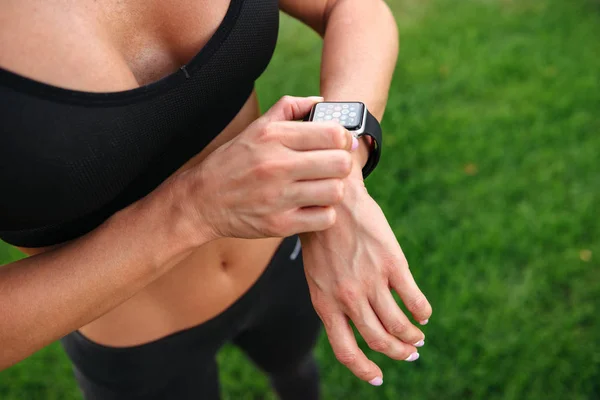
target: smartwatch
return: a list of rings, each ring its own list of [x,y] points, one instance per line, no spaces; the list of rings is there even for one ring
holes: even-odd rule
[[[364,179],[374,170],[378,163],[381,155],[382,137],[382,133],[380,125],[378,121],[367,109],[364,103],[360,102],[321,102],[314,105],[306,119],[308,121],[317,121],[321,122],[328,121],[338,122],[357,138],[366,135],[372,137],[372,147],[367,161],[362,171]]]

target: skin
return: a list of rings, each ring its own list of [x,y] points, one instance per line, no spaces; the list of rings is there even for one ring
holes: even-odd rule
[[[119,347],[144,343],[201,323],[224,311],[257,280],[284,235],[301,233],[306,274],[315,308],[323,321],[335,356],[360,378],[378,385],[384,373],[359,350],[347,320],[352,320],[371,348],[396,359],[405,359],[416,351],[415,344],[425,336],[401,311],[389,292],[396,289],[417,322],[429,319],[432,309],[414,282],[400,248],[381,210],[366,192],[360,172],[368,153],[366,140],[349,156],[350,135],[331,125],[319,125],[307,136],[307,124],[284,122],[301,117],[316,100],[286,99],[253,124],[260,114],[254,93],[231,123],[210,144],[151,195],[121,211],[91,233],[69,243],[42,249],[21,249],[32,257],[0,267],[0,342],[10,344],[0,357],[0,371],[76,328],[97,343]],[[195,55],[215,31],[227,9],[228,1],[170,1],[168,10],[161,1],[136,1],[56,2],[4,0],[0,5],[0,66],[41,82],[77,90],[108,92],[135,88],[170,74]],[[306,23],[325,38],[321,77],[321,95],[327,100],[361,100],[378,119],[382,117],[397,53],[397,30],[389,9],[380,0],[281,0],[281,9]],[[270,215],[245,215],[235,202],[208,217],[205,209],[219,210],[217,199],[196,200],[189,188],[212,187],[207,193],[243,193],[244,186],[214,186],[221,181],[211,174],[228,153],[239,154],[241,148],[274,149],[301,151],[303,155],[323,143],[331,153],[326,159],[329,185],[326,190],[307,190],[301,193],[330,193],[318,215],[287,211],[272,203]],[[260,171],[285,170],[285,164],[272,161],[257,165],[278,165],[270,170],[242,164],[251,182]],[[280,190],[287,175],[266,172],[274,190]],[[276,227],[268,222],[275,211],[291,217]],[[306,136],[319,139],[311,144],[297,142]]]

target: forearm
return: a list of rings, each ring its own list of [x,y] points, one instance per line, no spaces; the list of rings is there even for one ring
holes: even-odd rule
[[[156,202],[142,200],[115,215],[97,229],[81,238],[56,249],[0,267],[0,367],[0,371],[21,360],[50,343],[92,321],[128,299],[167,270],[177,258],[185,254],[187,250],[185,241],[173,234],[173,226],[168,219],[168,208]]]
[[[362,101],[376,118],[380,120],[383,116],[389,89],[398,54],[398,32],[394,18],[386,4],[379,0],[337,0],[325,15],[324,42],[321,71],[321,92],[326,101]],[[355,155],[363,166],[368,156],[368,145],[363,141],[361,148]]]

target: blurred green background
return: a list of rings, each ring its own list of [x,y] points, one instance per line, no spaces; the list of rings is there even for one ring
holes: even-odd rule
[[[424,330],[428,339],[417,363],[398,362],[367,352],[384,368],[385,384],[377,389],[358,380],[336,362],[324,335],[319,345],[324,399],[600,399],[600,106],[600,2],[596,0],[394,0],[389,2],[399,22],[402,40],[401,53],[383,125],[386,140],[382,164],[368,182],[369,191],[381,205],[408,258],[417,281],[433,305],[434,315]],[[318,93],[319,38],[300,24],[284,16],[278,48],[269,69],[257,84],[264,110],[284,94],[311,95]],[[0,374],[0,400],[80,399],[67,359],[56,343]],[[224,399],[273,399],[265,379],[232,347],[219,354]],[[0,243],[0,264],[16,258],[19,253]]]

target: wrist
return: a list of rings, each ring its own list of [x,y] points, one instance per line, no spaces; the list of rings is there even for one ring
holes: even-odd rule
[[[370,155],[371,148],[372,144],[372,140],[370,136],[365,135],[358,138],[359,143],[359,147],[352,153],[353,160],[356,165],[361,169],[365,166]]]
[[[360,185],[364,185],[363,169],[369,157],[368,149],[366,144],[362,141],[363,137],[358,139],[360,144],[358,148],[352,153],[352,168],[350,173],[346,179],[346,181],[350,181],[359,183]]]
[[[348,223],[348,218],[354,216],[354,212],[358,205],[363,201],[363,197],[368,194],[363,178],[361,166],[355,165],[349,175],[344,181],[344,194],[340,203],[338,203],[335,207],[337,215],[335,226],[339,225],[340,222],[344,223]]]
[[[372,138],[366,135],[358,137],[359,146],[356,150],[352,152],[352,157],[355,165],[358,165],[361,169],[365,166],[370,155],[371,148],[372,144]],[[332,101],[332,102],[348,100],[341,94],[335,95],[331,93],[322,93],[323,97],[325,101]]]

